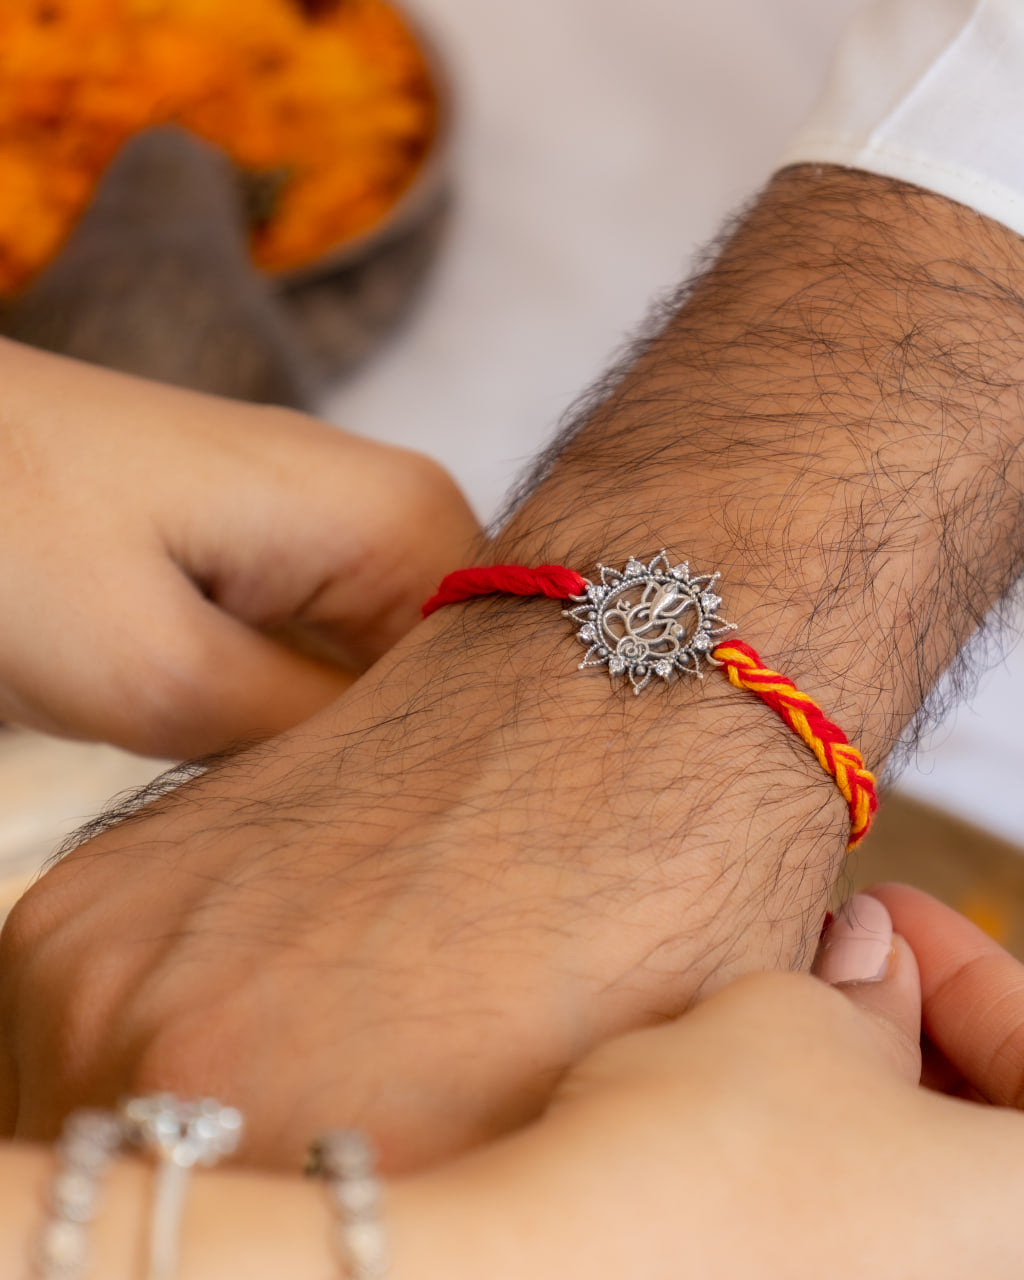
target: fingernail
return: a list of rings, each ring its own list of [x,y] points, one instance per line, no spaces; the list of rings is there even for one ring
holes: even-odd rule
[[[847,983],[880,981],[887,972],[893,937],[892,920],[880,900],[865,894],[855,894],[841,908],[820,944],[814,966],[814,972],[822,980],[833,985]]]

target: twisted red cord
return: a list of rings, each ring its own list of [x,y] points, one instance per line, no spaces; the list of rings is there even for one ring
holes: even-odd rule
[[[441,607],[487,594],[512,594],[524,596],[544,595],[556,599],[563,599],[584,593],[587,581],[579,574],[562,566],[544,565],[533,568],[517,565],[498,565],[487,567],[463,569],[450,574],[443,579],[437,593],[422,607],[423,616],[427,617]]]
[[[866,834],[878,805],[875,781],[860,752],[852,746],[840,728],[827,718],[819,705],[785,676],[765,666],[755,650],[740,640],[720,642],[711,653],[734,685],[756,694],[805,742],[825,771],[832,776],[848,804],[852,829],[847,849],[853,849]],[[557,599],[583,595],[588,581],[574,571],[561,566],[500,565],[460,570],[446,576],[437,592],[423,607],[424,617],[447,605],[490,594],[541,595]]]

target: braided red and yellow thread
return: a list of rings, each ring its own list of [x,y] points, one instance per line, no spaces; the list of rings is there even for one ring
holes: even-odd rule
[[[754,649],[739,639],[718,644],[710,655],[719,662],[732,685],[756,693],[799,736],[814,754],[822,768],[834,778],[849,807],[851,830],[847,850],[854,848],[867,832],[878,805],[874,776],[866,767],[861,753],[851,745],[842,730],[827,718],[819,705],[785,676],[767,667]]]
[[[756,694],[802,739],[828,774],[833,777],[850,810],[851,832],[846,849],[852,850],[866,834],[878,805],[874,776],[866,767],[861,753],[851,745],[842,730],[827,718],[819,705],[785,676],[765,666],[755,650],[740,640],[719,643],[711,652],[733,685]],[[491,593],[558,598],[580,597],[587,586],[586,579],[573,570],[557,565],[497,565],[460,570],[446,576],[437,593],[422,608],[425,617],[440,608]]]

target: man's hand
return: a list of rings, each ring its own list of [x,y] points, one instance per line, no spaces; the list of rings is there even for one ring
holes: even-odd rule
[[[0,1095],[17,1096],[17,1133],[28,1138],[52,1135],[62,1113],[77,1102],[163,1088],[225,1097],[247,1110],[252,1159],[294,1163],[313,1132],[349,1120],[370,1126],[390,1169],[421,1164],[512,1126],[534,1113],[568,1064],[610,1033],[677,1013],[704,982],[801,954],[808,908],[818,922],[825,867],[806,868],[807,840],[826,832],[816,860],[828,864],[841,842],[845,806],[808,754],[795,762],[782,732],[762,725],[724,680],[717,694],[674,689],[681,724],[670,738],[659,701],[612,696],[606,676],[575,674],[576,648],[553,604],[481,604],[469,617],[432,620],[387,656],[339,703],[288,734],[226,762],[67,856],[16,907],[2,938],[3,1014],[12,1072]],[[777,773],[774,802],[757,812],[767,770]],[[744,767],[750,747],[764,753],[761,771]],[[749,858],[734,857],[739,838]]]
[[[599,1038],[679,1012],[695,995],[743,970],[799,964],[809,958],[846,837],[846,805],[814,759],[760,702],[714,676],[633,696],[575,668],[581,653],[554,602],[502,600],[459,606],[418,628],[331,709],[285,736],[215,768],[142,814],[81,847],[45,877],[14,912],[2,939],[0,1000],[10,1072],[11,1117],[25,1136],[49,1136],[68,1106],[148,1087],[221,1093],[250,1112],[256,1159],[292,1159],[316,1128],[351,1120],[373,1129],[392,1168],[423,1163],[533,1114],[564,1068]],[[1020,387],[1024,377],[1020,242],[1006,231],[945,201],[870,175],[794,171],[778,176],[686,304],[599,403],[501,536],[495,558],[568,563],[583,572],[664,546],[702,571],[723,570],[724,611],[748,641],[822,704],[876,767],[984,611],[1015,576],[1024,540]]]
[[[476,524],[452,480],[427,458],[367,441],[291,411],[245,405],[145,382],[0,341],[0,440],[5,461],[0,473],[0,596],[5,604],[0,643],[0,718],[73,737],[99,738],[149,754],[176,757],[216,749],[236,739],[269,735],[301,720],[334,698],[418,619],[417,606],[442,574],[463,561]]]

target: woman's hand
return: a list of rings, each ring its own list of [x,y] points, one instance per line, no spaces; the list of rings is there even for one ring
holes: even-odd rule
[[[331,700],[417,620],[420,606],[442,575],[460,563],[478,526],[448,474],[423,456],[371,442],[286,410],[250,406],[149,383],[0,341],[0,440],[4,464],[0,470],[0,593],[5,615],[0,644],[0,718],[66,736],[101,739],[148,754],[176,757],[207,752],[238,739],[268,735],[299,721]]]
[[[832,987],[812,977],[779,973],[752,975],[726,986],[671,1026],[636,1033],[605,1045],[570,1074],[546,1117],[519,1135],[394,1189],[395,1279],[486,1274],[490,1280],[576,1276],[645,1280],[688,1275],[706,1280],[814,1280],[822,1275],[853,1280],[1015,1278],[1024,1273],[1020,1207],[1024,1186],[1024,1118],[1004,1109],[966,1103],[918,1086],[921,993],[928,1039],[948,1076],[961,1077],[978,1095],[998,1104],[1019,1103],[1024,1075],[1024,968],[957,914],[915,890],[888,886],[875,897],[855,897],[819,953],[819,971],[836,979],[871,978],[889,953],[884,978]],[[892,936],[883,902],[903,936]]]

